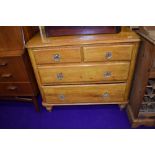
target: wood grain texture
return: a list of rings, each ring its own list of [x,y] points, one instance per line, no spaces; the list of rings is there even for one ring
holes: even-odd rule
[[[17,56],[21,56],[24,52],[24,50],[13,50],[8,52],[4,51],[1,51],[0,54],[0,58],[6,57]]]
[[[18,82],[14,83],[8,82],[6,83],[0,83],[0,96],[32,96],[33,92],[33,90],[31,84],[32,83],[28,83],[22,82],[24,83]]]
[[[140,112],[140,108],[142,104],[145,93],[146,87],[148,84],[149,77],[150,78],[155,78],[155,70],[154,66],[155,62],[155,43],[145,34],[143,32],[137,31],[137,32],[141,37],[141,42],[137,60],[135,72],[135,76],[133,81],[132,88],[130,96],[130,103],[128,107],[128,111],[127,111],[132,125],[133,127],[137,127],[141,125],[151,126],[155,126],[155,119],[150,117],[151,115],[154,116],[150,113],[147,113],[143,114]]]
[[[72,36],[58,37],[51,37],[43,43],[39,35],[37,35],[30,40],[27,45],[29,53],[35,74],[42,96],[43,100],[42,105],[49,109],[54,105],[68,105],[74,103],[74,105],[85,104],[128,104],[128,97],[130,90],[137,53],[139,41],[140,41],[138,35],[127,28],[122,28],[122,30],[119,34],[91,35]],[[53,55],[61,51],[63,48],[68,50],[58,54],[63,58],[63,61],[55,62],[51,59]],[[106,88],[111,94],[111,98],[105,99],[101,98],[101,91],[104,95],[103,89]],[[105,54],[110,51],[112,53],[112,57],[106,61]],[[78,49],[76,52],[72,50],[69,55],[65,54],[70,51],[69,49],[80,48],[80,53]],[[62,100],[64,98],[63,94],[68,95],[70,99]],[[105,78],[104,75],[109,75]]]
[[[149,52],[151,48],[149,44],[150,43],[145,40],[142,40],[142,42],[141,46],[139,50],[139,54],[138,56],[137,63],[135,71],[135,75],[134,80],[132,86],[132,90],[130,96],[130,105],[133,112],[134,117],[137,118],[138,116],[139,109],[142,102],[145,91],[145,90],[147,83],[149,75],[148,68],[150,68],[151,64],[151,57],[152,57],[150,52]]]
[[[126,85],[127,84],[99,84],[97,85],[81,85],[63,86],[46,86],[42,87],[45,95],[46,101],[48,103],[77,103],[88,102],[86,103],[93,102],[111,102],[124,101],[124,93]],[[108,92],[108,96],[104,95]]]
[[[99,82],[104,83],[104,81],[126,81],[128,77],[129,68],[130,64],[129,62],[111,62],[107,63],[102,63],[74,64],[59,65],[43,66],[38,67],[38,71],[40,76],[41,82],[43,84],[48,84],[57,83],[57,84],[61,83],[65,83],[84,82]]]
[[[151,59],[151,65],[149,74],[149,78],[155,78],[155,42],[154,44],[150,43],[149,42],[150,46],[151,56],[152,61]]]
[[[30,101],[34,101],[35,107],[37,107],[37,100],[35,99],[39,92],[36,81],[35,82],[34,74],[32,68],[30,64],[30,61],[28,57],[28,53],[26,53],[25,47],[25,43],[35,34],[33,30],[33,27],[10,26],[4,26],[0,27],[0,95],[0,99],[6,98],[11,99],[9,98],[15,99],[20,96],[20,98],[25,95],[25,98],[35,98]]]
[[[111,104],[116,105],[120,105],[124,106],[122,105],[126,106],[128,103],[128,101],[122,101],[124,102],[120,101],[118,102],[114,101],[116,102],[94,102],[96,103],[92,102],[87,102],[83,103],[85,102],[79,103],[80,102],[70,103],[64,103],[62,104],[58,103],[54,103],[42,102],[42,104],[45,108],[50,107],[54,108],[52,107],[55,106],[61,106],[64,105],[62,106],[66,105],[64,106],[72,105],[72,106],[76,105],[74,106],[79,105],[106,105]]]
[[[134,48],[133,49],[132,56],[130,64],[130,68],[128,76],[127,85],[125,94],[125,98],[128,99],[129,97],[131,85],[133,79],[133,75],[134,73],[136,60],[139,47],[139,43],[134,43]]]
[[[83,45],[94,44],[101,44],[116,43],[114,44],[121,43],[128,43],[139,42],[139,37],[136,33],[132,32],[129,28],[125,27],[123,27],[121,32],[117,34],[109,34],[91,35],[68,36],[56,37],[51,37],[46,40],[46,42],[42,42],[40,35],[41,34],[38,34],[35,36],[26,44],[27,48],[31,48],[48,47],[65,46]]]
[[[26,72],[27,70],[28,79],[29,77],[29,82],[31,82],[31,84],[33,91],[33,96],[35,96],[36,97],[39,93],[38,85],[36,81],[35,75],[33,69],[30,59],[27,49],[25,49],[24,56],[23,55],[23,60],[25,67]]]
[[[21,27],[17,26],[0,26],[0,52],[7,51],[7,52],[15,50],[23,50],[24,48],[24,42],[22,34],[22,30]]]
[[[87,62],[101,61],[122,60],[120,61],[127,60],[131,60],[132,50],[133,50],[133,46],[132,44],[116,45],[114,44],[112,45],[97,46],[93,46],[83,47],[84,57],[84,61]],[[111,53],[111,57],[108,57],[107,53]]]
[[[36,50],[32,50],[34,51],[34,56],[37,64],[51,64],[56,63],[73,62],[81,62],[81,58],[80,47],[71,47],[65,48],[67,47],[62,48],[58,48],[59,47],[55,48],[51,48],[49,49],[45,48]],[[58,58],[56,57],[57,55],[58,57]]]
[[[28,52],[30,59],[33,69],[37,83],[41,94],[43,100],[46,100],[43,98],[45,98],[41,87],[41,83],[38,71],[37,66],[36,64],[34,55],[32,50],[30,49],[28,49]]]
[[[39,27],[37,26],[22,26],[22,31],[25,43],[31,39],[39,30]]]
[[[13,56],[11,57],[6,57],[0,58],[0,82],[28,82],[29,80],[27,73],[25,69],[25,64],[24,64],[22,56]],[[3,64],[5,65],[2,65]]]
[[[46,26],[44,27],[45,31],[47,37],[59,36],[70,35],[77,35],[84,34],[82,35],[91,34],[107,34],[116,33],[120,32],[120,26]]]
[[[24,27],[20,26],[0,26],[0,53],[2,52],[6,52],[6,50],[9,54],[12,51],[20,51],[18,50],[22,51],[25,47],[25,43],[33,36],[37,33],[39,29],[36,28],[38,27],[30,26],[22,26]]]

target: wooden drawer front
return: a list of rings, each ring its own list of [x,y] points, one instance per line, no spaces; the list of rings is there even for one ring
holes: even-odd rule
[[[113,81],[124,81],[126,80],[128,76],[129,67],[130,63],[126,62],[114,63],[97,64],[71,65],[61,66],[63,65],[44,67],[39,67],[39,73],[41,78],[42,84],[62,83],[82,82],[94,82]]]
[[[23,62],[22,57],[18,56],[20,57],[14,57],[0,58],[0,82],[24,82],[28,81],[28,77],[26,71],[26,69]]]
[[[33,92],[32,88],[31,83],[0,83],[0,96],[25,96],[30,95],[30,97],[33,93]]]
[[[60,48],[50,49],[45,49],[35,50],[34,53],[35,59],[37,64],[44,64],[57,63],[74,62],[81,62],[81,60],[80,47],[75,47],[71,48],[66,48],[58,49]]]
[[[152,67],[149,73],[149,78],[155,78],[155,69],[152,69]]]
[[[127,84],[96,84],[94,85],[79,85],[61,86],[46,86],[42,87],[45,95],[46,102],[49,103],[82,103],[89,102],[87,103],[100,102],[111,102],[124,101],[124,96],[126,85]]]
[[[84,61],[87,62],[100,61],[117,60],[130,60],[131,58],[132,51],[133,49],[133,45],[110,45],[106,46],[91,46],[85,47],[83,48],[84,54]]]

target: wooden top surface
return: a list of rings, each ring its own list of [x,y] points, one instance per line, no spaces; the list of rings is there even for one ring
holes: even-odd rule
[[[39,33],[36,35],[30,40],[28,42],[26,45],[27,48],[33,48],[46,47],[61,46],[78,45],[96,44],[105,43],[113,43],[130,42],[136,42],[140,41],[139,36],[134,32],[127,27],[122,27],[122,31],[120,33],[114,34],[106,34],[88,35],[84,35],[68,36],[54,37],[50,37],[46,39],[46,42],[43,42],[41,38],[40,33]]]
[[[24,52],[26,50],[14,50],[10,51],[0,51],[0,58],[7,57],[17,56],[21,56]]]
[[[140,31],[136,31],[140,36],[146,39],[151,42],[151,43],[155,45],[155,31],[150,31],[146,33],[147,32]]]

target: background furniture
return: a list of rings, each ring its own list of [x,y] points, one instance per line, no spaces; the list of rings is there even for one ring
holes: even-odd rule
[[[45,33],[45,37],[53,37],[69,35],[77,35],[84,34],[82,35],[93,34],[111,34],[120,32],[121,28],[120,26],[44,26],[43,28]]]
[[[139,52],[136,63],[136,67],[134,80],[132,85],[132,89],[130,97],[130,104],[128,107],[128,113],[132,126],[133,127],[137,127],[140,125],[145,125],[154,126],[155,124],[155,26],[153,31],[153,27],[144,27],[137,31],[137,33],[141,36],[141,40],[142,40]]]
[[[37,29],[37,28],[33,27],[7,26],[1,26],[0,29],[0,100],[5,99],[14,100],[12,99],[23,101],[33,101],[34,104],[37,111],[39,110],[38,104],[37,101],[38,88],[35,79],[32,67],[30,62],[29,57],[24,46],[27,41],[36,33]]]
[[[27,44],[27,46],[35,74],[41,93],[43,102],[41,103],[45,106],[47,110],[51,111],[53,105],[65,105],[88,104],[118,104],[124,107],[128,102],[128,97],[130,89],[130,86],[133,74],[139,41],[139,37],[127,27],[124,27],[120,33],[116,34],[85,35],[64,36],[58,37],[49,37],[47,42],[43,42],[39,34],[33,37]]]

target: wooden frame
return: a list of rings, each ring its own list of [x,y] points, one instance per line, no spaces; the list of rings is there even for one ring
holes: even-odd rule
[[[145,94],[146,87],[148,83],[149,78],[155,78],[155,74],[154,76],[152,65],[154,61],[155,53],[155,45],[152,39],[141,31],[137,31],[137,32],[141,37],[141,44],[139,50],[138,56],[136,64],[135,75],[132,85],[132,88],[130,96],[130,101],[127,112],[130,119],[130,121],[133,127],[137,127],[141,125],[151,126],[155,126],[155,119],[151,118],[153,116],[152,112],[151,114],[144,114],[140,113],[141,104],[143,103],[143,99]],[[150,118],[148,117],[151,116]]]
[[[119,107],[124,107],[124,105],[127,105],[128,101],[133,74],[134,71],[137,54],[138,49],[139,45],[139,41],[140,41],[138,36],[128,28],[124,27],[126,28],[122,28],[122,32],[117,34],[93,35],[73,36],[52,37],[48,38],[48,42],[45,43],[39,35],[39,34],[37,35],[28,42],[27,46],[32,65],[34,70],[35,74],[43,100],[42,104],[46,107],[47,110],[51,111],[52,106],[55,105],[61,105],[59,104],[54,104],[46,103],[45,95],[42,89],[43,84],[42,84],[38,69],[38,66],[45,66],[43,65],[39,65],[37,64],[35,59],[34,52],[37,50],[51,49],[58,48],[74,47],[75,45],[75,47],[79,46],[81,50],[81,62],[77,63],[78,64],[87,64],[87,62],[84,62],[83,53],[83,47],[93,46],[97,46],[114,45],[112,46],[123,44],[133,45],[131,60],[127,60],[130,62],[130,68],[128,74],[128,78],[125,82],[127,83],[126,89],[124,95],[124,100],[123,102],[101,103],[92,103],[94,104],[117,104],[122,105]],[[91,103],[74,103],[74,105],[76,105],[91,104]],[[116,83],[115,79],[114,81],[109,82],[112,83]],[[71,65],[71,63],[66,63],[67,65]],[[104,62],[101,63],[108,63],[108,61]],[[95,65],[96,62],[91,62]],[[64,105],[69,105],[67,104],[61,104]],[[45,34],[40,34],[42,35],[44,35]],[[51,65],[53,64],[48,64]],[[74,84],[76,83],[71,83]],[[53,85],[52,83],[51,86]]]

